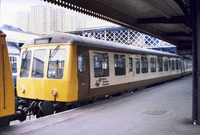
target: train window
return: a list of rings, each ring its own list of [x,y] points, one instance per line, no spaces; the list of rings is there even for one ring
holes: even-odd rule
[[[163,58],[161,57],[162,58],[158,58],[158,71],[161,72],[163,71]]]
[[[44,77],[45,63],[46,58],[47,54],[47,50],[36,50],[34,53],[33,60],[32,73],[32,77],[37,78],[42,78]]]
[[[78,54],[77,61],[78,59],[78,74],[81,75],[85,74],[85,55],[83,54]]]
[[[140,57],[138,56],[135,57],[136,70],[136,74],[140,74]]]
[[[100,53],[94,52],[93,56],[94,60],[94,76],[97,77],[104,77],[109,76],[109,60],[108,53]]]
[[[131,57],[129,59],[129,72],[132,72],[133,70],[133,61]]]
[[[171,70],[171,60],[169,58],[169,70]]]
[[[155,57],[151,57],[150,60],[151,72],[156,72],[156,58]]]
[[[178,64],[178,59],[176,59],[176,70],[178,70],[179,69]]]
[[[168,71],[168,59],[166,59],[168,58],[164,59],[164,71]]]
[[[142,56],[141,59],[142,68],[141,66],[142,69],[142,73],[148,73],[148,58],[146,56]]]
[[[65,60],[65,56],[66,50],[62,49],[54,49],[50,50],[50,53],[48,65],[48,72],[47,77],[53,79],[62,79],[63,75],[64,67]]]
[[[115,75],[125,75],[126,73],[125,55],[121,55],[115,54],[114,57],[115,72]]]
[[[28,77],[29,75],[30,66],[31,56],[31,51],[24,51],[22,54],[22,59],[20,73],[20,77]]]
[[[172,70],[175,70],[175,62],[176,61],[172,60]]]
[[[17,58],[13,56],[10,56],[10,61],[12,72],[13,73],[17,73]]]
[[[181,60],[178,60],[178,65],[180,71],[181,69]]]

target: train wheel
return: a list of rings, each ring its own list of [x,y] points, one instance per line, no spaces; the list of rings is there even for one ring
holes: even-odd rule
[[[39,107],[42,112],[43,116],[45,116],[50,115],[54,113],[54,107],[52,102],[50,101],[45,101],[40,104],[39,102]]]

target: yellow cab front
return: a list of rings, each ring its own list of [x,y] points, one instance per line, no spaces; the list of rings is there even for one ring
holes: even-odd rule
[[[21,55],[20,72],[18,73],[17,86],[17,91],[18,97],[33,99],[43,100],[67,102],[76,101],[78,98],[78,88],[77,67],[77,63],[76,46],[71,44],[50,44],[46,45],[42,45],[23,47],[21,51]]]

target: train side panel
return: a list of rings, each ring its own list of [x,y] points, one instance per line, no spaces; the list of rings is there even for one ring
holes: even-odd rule
[[[2,117],[12,115],[15,113],[15,104],[14,83],[12,77],[12,75],[10,63],[7,46],[6,43],[5,39],[5,35],[1,33],[0,34],[0,117]]]

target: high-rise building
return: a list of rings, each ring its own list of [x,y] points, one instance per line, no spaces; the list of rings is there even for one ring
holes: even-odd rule
[[[25,31],[29,31],[35,33],[42,34],[46,34],[54,32],[59,32],[74,31],[83,28],[85,28],[86,22],[84,17],[80,15],[75,15],[72,13],[60,8],[54,9],[53,8],[41,5],[36,5],[38,6],[32,6],[31,8],[31,12],[21,12],[17,13],[17,17],[18,27]]]
[[[41,5],[37,5],[39,6],[35,6],[31,7],[30,24],[30,28],[31,32],[42,34],[45,34],[53,32],[53,9],[50,7],[45,6]]]
[[[21,28],[23,31],[29,32],[30,30],[30,13],[26,11],[21,11],[23,12],[17,12],[17,16],[16,14],[17,20],[17,27]]]
[[[53,23],[54,27],[52,28],[54,28],[54,32],[61,32],[66,31],[66,26],[65,28],[66,25],[65,24],[67,23],[66,16],[67,18],[65,10],[59,9],[54,9],[54,16]]]

